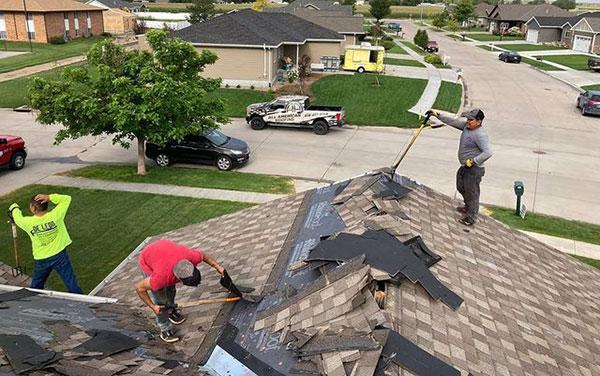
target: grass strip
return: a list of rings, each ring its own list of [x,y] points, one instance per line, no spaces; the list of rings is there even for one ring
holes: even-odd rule
[[[235,171],[223,171],[204,169],[176,167],[164,168],[152,166],[147,166],[147,174],[143,176],[137,175],[135,166],[98,164],[85,167],[63,173],[67,176],[113,181],[172,185],[251,192],[283,194],[295,193],[292,179],[285,177],[246,173]]]
[[[86,294],[100,282],[147,237],[158,235],[165,232],[243,209],[252,205],[237,202],[196,199],[142,193],[89,190],[67,187],[32,185],[15,191],[8,195],[0,197],[0,212],[6,213],[10,203],[17,202],[26,211],[31,197],[38,193],[58,193],[72,196],[72,202],[66,217],[66,224],[73,242],[68,248],[69,256],[80,284]],[[0,261],[9,265],[15,265],[11,247],[12,241],[10,226],[6,221],[0,221],[0,244],[6,245],[4,251],[0,253]],[[33,272],[33,265],[30,240],[23,231],[19,230],[18,236],[19,256],[28,273]],[[64,292],[64,286],[54,271],[46,284],[46,288]],[[132,275],[132,283],[138,276]]]

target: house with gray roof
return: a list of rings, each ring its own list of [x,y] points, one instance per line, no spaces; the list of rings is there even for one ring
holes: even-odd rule
[[[130,374],[282,376],[313,375],[404,375],[427,376],[509,375],[513,376],[553,375],[585,376],[600,375],[600,312],[599,303],[600,271],[486,215],[469,230],[457,223],[459,217],[454,199],[410,179],[383,169],[161,234],[142,243],[87,296],[23,290],[0,285],[0,348],[0,374],[14,374],[16,370],[44,368],[45,373],[25,371],[21,374],[101,375]],[[264,296],[258,303],[246,301],[191,305],[183,310],[188,319],[176,328],[182,340],[169,345],[159,342],[152,313],[137,296],[132,285],[140,275],[138,256],[147,243],[157,238],[169,239],[195,249],[208,249],[238,285],[255,288],[253,294]],[[203,275],[199,288],[183,287],[177,290],[178,303],[229,297],[217,274],[200,265]],[[36,357],[24,357],[14,338],[35,352]]]
[[[591,27],[596,24],[595,19],[600,19],[600,12],[586,12],[570,17],[548,17],[534,16],[526,23],[527,29],[527,41],[535,43],[539,43],[560,42],[568,47],[578,51],[584,52],[599,51],[593,47],[595,40],[593,36],[595,33]],[[582,22],[583,18],[588,21]]]
[[[247,86],[270,87],[277,77],[278,70],[282,67],[282,59],[289,58],[295,65],[303,55],[309,56],[312,63],[319,63],[324,56],[340,56],[343,50],[344,36],[337,32],[314,23],[290,13],[277,13],[258,12],[248,9],[224,14],[174,32],[173,35],[189,42],[199,50],[207,49],[217,54],[219,58],[216,63],[207,67],[204,73],[209,77],[221,77],[224,84]]]
[[[573,14],[554,5],[550,4],[499,4],[494,7],[489,13],[487,18],[489,23],[488,29],[490,32],[499,33],[514,27],[518,27],[525,34],[527,31],[526,23],[533,17],[571,17]]]
[[[563,34],[563,42],[570,48],[576,51],[588,53],[599,54],[600,52],[600,37],[597,35],[600,34],[600,16],[596,17],[585,16],[577,22],[573,24],[568,33]]]
[[[282,7],[266,8],[265,12],[281,12],[292,13],[299,9],[314,11],[322,11],[335,12],[341,15],[350,16],[353,14],[351,5],[342,5],[339,1],[325,0],[295,0]]]
[[[137,3],[121,0],[78,0],[81,2],[104,9],[103,15],[103,19],[105,27],[105,32],[115,35],[126,34],[132,34],[136,28],[137,18],[133,12],[138,12],[145,8],[145,5],[141,3]]]

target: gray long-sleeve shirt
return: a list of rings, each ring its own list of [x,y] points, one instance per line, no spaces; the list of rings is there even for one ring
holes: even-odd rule
[[[471,158],[477,166],[483,166],[485,161],[489,159],[492,155],[492,151],[488,136],[484,128],[480,127],[474,130],[470,130],[467,126],[467,119],[464,117],[456,117],[448,114],[440,113],[438,119],[446,124],[462,131],[458,151],[458,158],[461,165],[464,165],[467,159]]]

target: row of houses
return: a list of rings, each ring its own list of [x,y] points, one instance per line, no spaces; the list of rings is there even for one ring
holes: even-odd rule
[[[117,0],[0,0],[0,40],[21,41],[29,41],[47,43],[53,38],[58,37],[68,40],[99,35],[104,33],[121,34],[134,30],[137,18],[131,12],[140,9],[144,5]]]
[[[491,32],[502,33],[515,26],[525,35],[528,42],[537,43],[546,43],[559,42],[567,47],[577,51],[589,53],[600,53],[600,38],[595,37],[600,33],[600,13],[588,12],[576,14],[550,4],[529,5],[525,4],[509,4],[491,5],[484,3],[479,3],[475,10],[478,24]]]

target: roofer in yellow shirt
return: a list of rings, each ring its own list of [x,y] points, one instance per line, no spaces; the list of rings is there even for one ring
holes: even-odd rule
[[[74,293],[84,293],[79,286],[71,264],[68,257],[66,247],[70,245],[72,241],[68,233],[64,220],[72,198],[67,195],[52,194],[48,195],[38,194],[31,199],[29,208],[33,216],[24,216],[18,204],[14,203],[9,208],[9,215],[17,226],[26,232],[31,239],[34,262],[34,269],[32,277],[31,288],[43,289],[46,281],[53,269],[58,273],[69,292]],[[49,202],[56,206],[51,210],[47,210]]]

